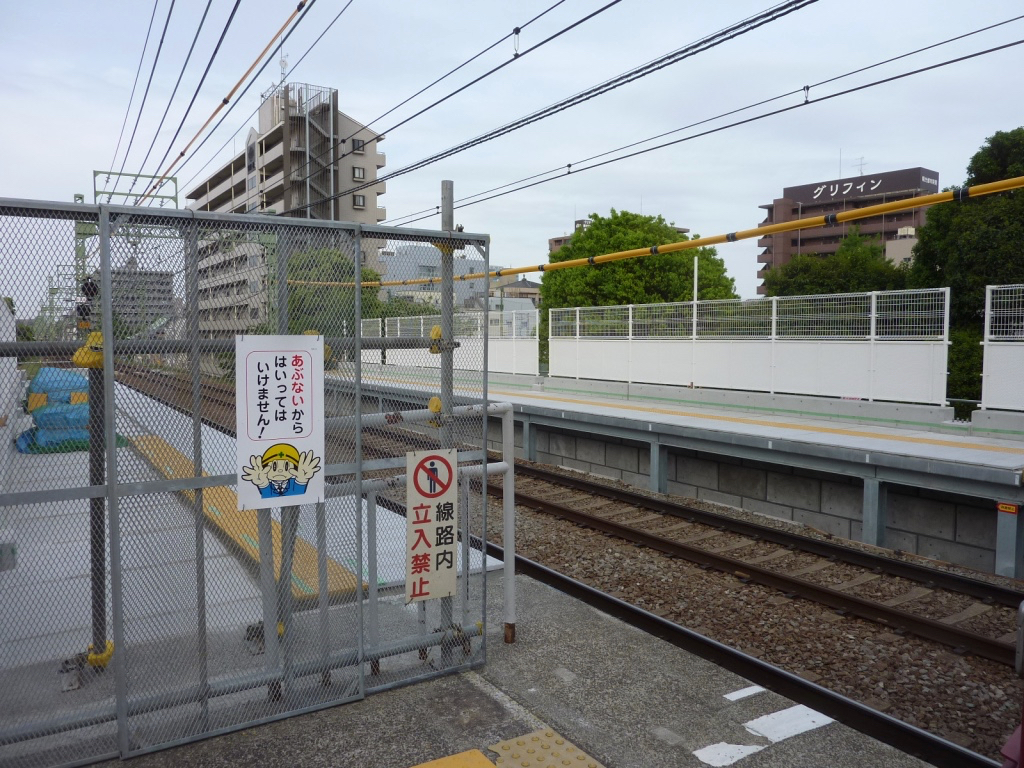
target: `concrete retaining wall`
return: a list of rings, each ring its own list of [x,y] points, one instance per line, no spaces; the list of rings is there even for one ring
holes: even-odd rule
[[[860,540],[864,491],[860,479],[670,448],[668,457],[667,484],[670,493],[808,525],[841,538]],[[993,573],[995,567],[996,515],[992,501],[901,486],[889,487],[885,546]],[[644,490],[650,487],[650,445],[611,438],[597,439],[585,434],[534,426],[538,462],[562,466],[621,481]],[[489,429],[489,448],[500,449],[500,424],[493,419]],[[517,424],[515,437],[518,457],[525,457],[521,425]]]

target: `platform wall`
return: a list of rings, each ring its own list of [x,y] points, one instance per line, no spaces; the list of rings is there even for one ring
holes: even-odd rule
[[[558,377],[685,386],[875,400],[944,404],[948,347],[945,341],[757,340],[626,339],[606,338],[550,338],[550,375]]]
[[[861,540],[863,482],[855,478],[745,460],[733,459],[702,452],[669,449],[667,476],[669,493],[803,524],[841,538]],[[992,501],[895,485],[889,491],[885,546],[992,573],[995,567],[996,515]],[[616,479],[646,491],[650,486],[650,446],[611,438],[597,439],[592,436],[566,431],[556,431],[533,425],[536,435],[537,461]],[[500,433],[492,422],[489,439],[492,449],[500,449]],[[524,457],[521,428],[517,424],[517,455]]]

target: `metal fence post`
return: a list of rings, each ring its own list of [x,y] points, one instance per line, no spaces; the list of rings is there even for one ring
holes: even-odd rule
[[[107,373],[102,392],[104,407],[106,442],[106,462],[109,468],[107,498],[109,521],[109,533],[112,629],[115,652],[113,659],[115,676],[115,704],[117,716],[117,733],[118,747],[122,755],[127,754],[130,749],[127,700],[127,675],[124,624],[124,602],[119,507],[116,489],[117,476],[116,435],[114,400],[114,379],[111,250],[111,226],[109,210],[100,205],[99,218],[101,284],[100,290],[101,306],[101,330],[104,338],[110,341],[103,345],[103,371]]]
[[[502,414],[502,459],[508,466],[505,472],[502,489],[503,517],[503,538],[502,543],[504,552],[503,575],[504,635],[505,643],[514,643],[516,630],[515,555],[515,480],[514,421],[512,408],[510,405]]]
[[[199,478],[203,476],[202,427],[202,387],[200,371],[198,285],[198,234],[194,219],[183,227],[185,280],[186,332],[191,345],[189,356],[191,371],[192,439],[194,477]],[[199,676],[201,721],[203,730],[209,730],[207,633],[205,563],[205,519],[203,495],[204,488],[195,488],[192,506],[195,529],[197,608],[197,649]]]
[[[871,291],[870,298],[869,363],[868,396],[868,401],[872,402],[875,389],[876,367],[877,320],[877,309],[878,291]]]
[[[363,571],[363,542],[365,534],[363,524],[362,423],[363,404],[362,383],[362,347],[361,336],[355,339],[353,367],[354,415],[358,422],[353,434],[356,469],[355,475],[356,489],[353,500],[355,506],[357,571],[360,579]],[[353,231],[353,265],[354,279],[353,314],[354,322],[362,318],[362,227],[358,224]],[[375,612],[377,607],[376,586],[376,496],[368,498],[367,528],[372,538],[367,548],[372,567],[370,577],[374,582],[370,599],[371,610]],[[357,616],[358,632],[357,636],[359,689],[361,694],[365,691],[365,649],[363,600],[357,600]],[[373,613],[372,631],[376,631],[376,613]],[[374,673],[380,671],[376,666]],[[382,364],[384,359],[382,350]]]
[[[769,390],[771,394],[775,394],[775,374],[777,362],[776,359],[776,343],[778,336],[778,297],[771,297],[771,326],[770,337],[771,341],[770,354],[770,385]]]
[[[992,292],[993,286],[987,285],[985,295],[983,345],[983,362],[980,410],[985,410],[987,406],[986,397],[986,385],[988,376],[985,363],[989,361],[990,357],[992,321]],[[949,290],[947,286],[945,325],[946,335],[948,339],[949,306]]]
[[[444,449],[454,448],[452,417],[453,398],[454,336],[454,281],[453,277],[454,261],[454,243],[447,241],[441,249],[441,298],[440,302],[442,338],[440,361],[440,388],[441,408],[440,447]],[[449,235],[454,230],[453,207],[453,181],[442,180],[441,229]],[[442,626],[447,629],[453,626],[452,597],[443,597],[440,604]],[[451,643],[442,645],[442,658],[446,667],[451,663]],[[458,474],[457,463],[453,473]],[[463,514],[467,514],[468,510],[463,510]]]
[[[576,350],[575,377],[578,381],[580,377],[580,367],[579,363],[580,357],[580,308],[575,308],[575,346]]]

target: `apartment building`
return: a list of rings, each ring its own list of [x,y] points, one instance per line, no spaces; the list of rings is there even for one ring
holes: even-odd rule
[[[249,131],[243,149],[186,194],[191,209],[212,212],[266,214],[300,218],[376,224],[386,218],[386,209],[378,204],[386,184],[375,181],[387,158],[377,148],[383,138],[338,109],[338,90],[309,84],[283,83],[265,92],[258,114],[258,127]],[[200,241],[199,288],[200,332],[207,338],[227,338],[269,322],[277,251],[277,241],[269,234],[252,232]],[[366,265],[376,267],[376,247],[364,242]]]
[[[925,168],[917,167],[882,173],[819,182],[784,188],[781,197],[759,207],[766,211],[766,216],[759,226],[818,216],[939,192],[939,173]],[[758,262],[763,265],[756,274],[762,280],[769,269],[785,265],[797,254],[814,254],[825,256],[835,253],[853,223],[838,223],[833,225],[765,236],[758,240],[758,246],[764,249],[758,256]],[[907,259],[916,240],[916,231],[924,224],[927,207],[866,219],[856,223],[863,235],[881,237],[888,259],[899,263]],[[758,285],[758,294],[764,294],[764,285]]]

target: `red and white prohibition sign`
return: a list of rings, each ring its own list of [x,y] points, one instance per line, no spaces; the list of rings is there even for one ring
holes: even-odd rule
[[[444,457],[433,453],[421,459],[416,466],[413,475],[413,481],[416,491],[424,497],[432,499],[440,497],[448,491],[452,484],[454,473],[450,462]]]

